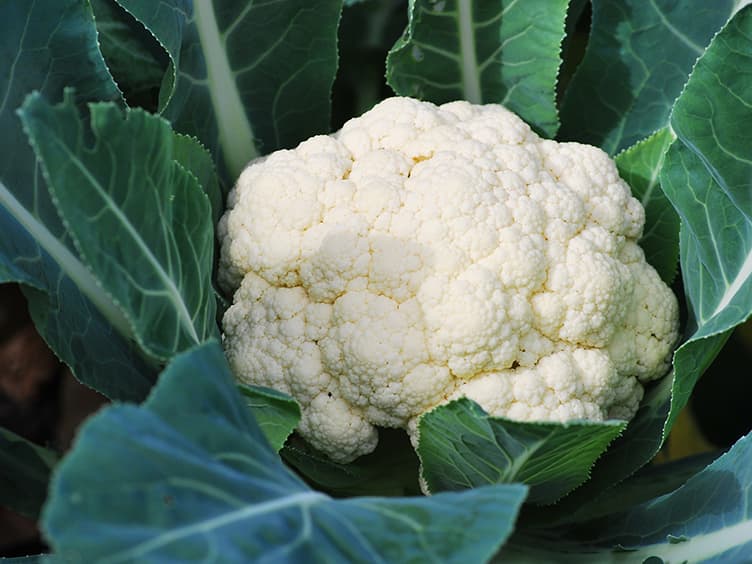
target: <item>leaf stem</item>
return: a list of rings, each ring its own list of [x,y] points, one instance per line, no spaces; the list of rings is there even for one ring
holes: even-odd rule
[[[254,135],[243,105],[236,81],[227,56],[225,39],[218,26],[213,6],[213,0],[195,0],[194,5],[194,17],[202,49],[205,56],[210,97],[217,122],[220,143],[227,169],[232,178],[236,178],[249,162],[260,155],[254,141]]]

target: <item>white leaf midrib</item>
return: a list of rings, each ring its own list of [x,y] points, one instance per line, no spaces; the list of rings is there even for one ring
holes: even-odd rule
[[[219,139],[227,169],[232,178],[236,178],[245,167],[249,161],[260,155],[255,143],[255,137],[240,95],[234,73],[227,57],[225,37],[220,31],[217,22],[212,0],[194,0],[194,19],[205,60],[208,77],[208,89],[217,124]]]
[[[723,311],[731,302],[741,289],[744,284],[752,277],[752,250],[747,255],[747,256],[736,276],[727,287],[723,294],[720,298],[718,304],[713,312],[708,319],[711,319]]]
[[[630,561],[640,561],[652,557],[662,558],[666,562],[699,562],[724,553],[736,547],[752,542],[752,520],[745,519],[735,525],[723,527],[709,533],[695,535],[684,541],[677,543],[671,543],[667,542],[639,548],[636,552],[626,553],[635,558]]]
[[[480,77],[480,71],[477,59],[475,40],[475,28],[473,18],[473,0],[458,0],[458,28],[460,43],[460,61],[464,99],[475,104],[482,104],[482,93]]]

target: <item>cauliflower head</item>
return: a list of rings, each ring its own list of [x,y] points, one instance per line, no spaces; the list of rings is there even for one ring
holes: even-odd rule
[[[643,384],[666,373],[678,334],[678,300],[646,261],[637,241],[643,230],[644,211],[608,156],[597,147],[540,139],[522,119],[500,105],[474,105],[461,101],[438,105],[400,97],[385,100],[332,135],[312,137],[292,150],[281,150],[252,162],[238,178],[218,229],[221,241],[220,284],[235,296],[223,319],[223,344],[235,375],[244,382],[283,390],[297,399],[303,411],[298,433],[336,461],[347,462],[376,448],[377,426],[403,427],[415,437],[417,417],[438,405],[465,395],[491,414],[524,421],[629,419],[643,396]]]

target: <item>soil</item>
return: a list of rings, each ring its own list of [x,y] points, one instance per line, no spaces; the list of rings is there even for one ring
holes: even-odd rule
[[[0,425],[34,442],[63,452],[69,448],[76,430],[82,421],[106,402],[102,396],[77,382],[68,369],[57,359],[37,332],[30,318],[23,293],[16,284],[0,284]],[[38,554],[46,549],[34,520],[20,515],[0,505],[0,557]]]

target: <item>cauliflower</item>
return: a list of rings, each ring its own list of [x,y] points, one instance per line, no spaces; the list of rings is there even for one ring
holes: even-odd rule
[[[414,440],[419,415],[454,398],[469,397],[491,414],[523,421],[599,420],[632,417],[643,397],[643,384],[665,374],[678,334],[678,301],[647,261],[637,242],[643,230],[644,211],[606,153],[592,146],[541,139],[526,123],[500,105],[475,105],[460,101],[438,106],[408,98],[389,98],[330,136],[315,136],[292,150],[281,150],[250,163],[236,183],[219,226],[221,244],[220,285],[235,296],[223,319],[224,346],[234,374],[244,382],[276,388],[297,398],[303,411],[298,433],[337,462],[347,462],[376,448],[378,426],[406,428]]]

